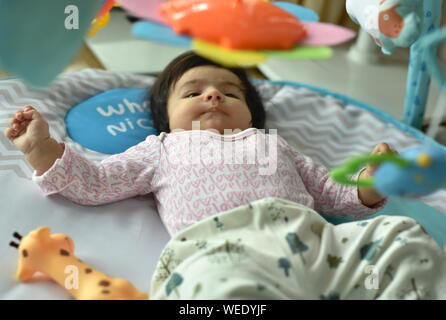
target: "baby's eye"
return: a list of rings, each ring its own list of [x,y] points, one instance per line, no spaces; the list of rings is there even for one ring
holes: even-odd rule
[[[238,99],[238,96],[234,94],[230,93],[227,93],[226,96]]]
[[[197,92],[192,92],[194,93],[188,93],[185,97],[185,98],[189,98],[198,96],[201,94]]]

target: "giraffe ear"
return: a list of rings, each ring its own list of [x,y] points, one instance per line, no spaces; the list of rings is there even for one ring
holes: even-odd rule
[[[33,234],[34,236],[40,239],[44,240],[49,238],[50,234],[51,231],[49,227],[41,227],[37,229],[33,232]]]
[[[68,236],[64,234],[58,233],[57,234],[53,234],[49,237],[52,239],[60,241],[62,241],[68,246],[66,247],[70,252],[70,253],[74,254],[74,242],[71,237]]]

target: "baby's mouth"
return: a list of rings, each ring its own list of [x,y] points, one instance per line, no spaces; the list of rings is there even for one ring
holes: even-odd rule
[[[220,108],[216,107],[212,107],[210,108],[205,112],[220,112],[221,111]]]
[[[208,108],[202,113],[205,114],[212,113],[210,114],[219,113],[224,113],[222,114],[226,113],[218,106],[212,106]]]

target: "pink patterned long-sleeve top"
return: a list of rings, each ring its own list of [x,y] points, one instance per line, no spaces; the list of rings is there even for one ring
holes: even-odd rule
[[[50,169],[41,176],[34,175],[33,179],[41,188],[46,196],[57,193],[77,203],[87,205],[100,205],[139,195],[153,193],[156,200],[159,214],[171,235],[200,220],[216,213],[234,208],[265,197],[276,197],[300,203],[314,209],[319,212],[339,216],[348,216],[359,217],[371,214],[383,207],[384,201],[371,208],[364,206],[359,199],[356,187],[340,185],[330,179],[326,168],[317,164],[310,158],[296,151],[281,137],[272,133],[266,134],[261,130],[251,128],[232,135],[220,135],[210,131],[187,131],[148,136],[146,140],[120,154],[113,155],[102,161],[91,161],[74,152],[70,147],[66,146],[62,157],[56,161]]]

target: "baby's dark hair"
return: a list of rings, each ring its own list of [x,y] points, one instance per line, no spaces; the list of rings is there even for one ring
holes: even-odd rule
[[[193,68],[201,66],[214,66],[226,69],[235,74],[240,80],[245,90],[245,98],[252,117],[252,122],[251,127],[259,129],[264,129],[266,116],[264,107],[260,96],[255,87],[250,82],[244,69],[240,68],[226,68],[216,63],[197,55],[193,51],[189,51],[182,54],[170,62],[168,66],[160,73],[150,92],[150,96],[149,103],[155,129],[159,132],[165,132],[169,134],[170,130],[167,109],[168,98],[172,88],[184,73]]]

